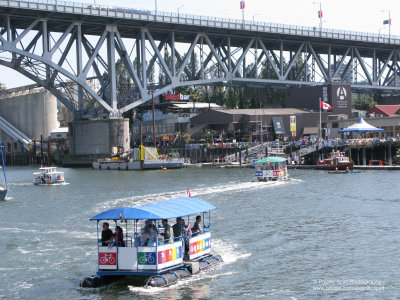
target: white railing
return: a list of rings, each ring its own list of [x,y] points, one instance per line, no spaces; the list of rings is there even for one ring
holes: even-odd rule
[[[106,17],[113,17],[133,19],[148,20],[169,23],[177,23],[189,25],[199,25],[203,26],[233,29],[266,32],[282,34],[331,38],[346,40],[356,40],[366,42],[374,42],[400,45],[400,36],[382,34],[324,28],[320,29],[314,27],[280,24],[246,20],[233,19],[205,16],[156,11],[144,10],[132,8],[111,6],[53,0],[0,0],[0,6],[16,7],[42,10],[46,10],[79,14],[100,15]]]
[[[274,155],[279,155],[284,154],[284,148],[286,148],[282,145],[275,147],[272,144],[272,142],[265,142],[263,143],[250,148],[245,149],[240,151],[241,152],[241,156],[242,162],[243,162],[250,157],[255,157],[253,156],[259,155],[260,157],[264,157],[266,153],[265,152],[266,147],[267,149],[269,154]],[[227,162],[233,162],[239,159],[239,154],[235,153],[237,154],[232,154],[225,157],[224,156],[224,161]],[[246,155],[246,150],[247,152],[247,158]]]

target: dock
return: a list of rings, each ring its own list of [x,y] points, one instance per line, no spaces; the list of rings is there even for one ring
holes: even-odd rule
[[[375,166],[361,165],[355,165],[354,164],[353,169],[362,170],[399,170],[400,172],[400,167],[399,165],[395,165],[389,166],[390,165],[379,166],[373,165]],[[317,169],[317,165],[288,165],[288,169]]]

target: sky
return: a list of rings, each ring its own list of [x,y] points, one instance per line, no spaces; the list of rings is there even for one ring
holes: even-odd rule
[[[400,4],[399,0],[364,1],[360,0],[322,0],[318,1],[306,0],[281,0],[277,1],[265,0],[245,0],[245,9],[244,14],[246,20],[293,25],[315,27],[319,27],[318,11],[321,5],[323,13],[322,24],[323,28],[374,33],[388,34],[388,25],[383,25],[383,20],[388,19],[389,13],[392,20],[391,35],[400,36]],[[241,19],[240,0],[134,0],[130,1],[122,0],[82,0],[77,2],[101,5],[117,6],[137,9],[154,10],[156,3],[158,11],[162,11],[186,14],[221,17],[235,19]],[[5,83],[8,89],[33,83],[22,75],[8,68],[0,66],[0,83]]]

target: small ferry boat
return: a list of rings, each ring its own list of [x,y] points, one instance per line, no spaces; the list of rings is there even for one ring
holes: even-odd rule
[[[255,168],[256,170],[255,175],[258,181],[265,181],[288,180],[289,177],[287,167],[287,159],[282,157],[273,156],[271,157],[267,157],[259,160],[255,162]]]
[[[89,220],[97,221],[97,260],[98,270],[96,276],[87,277],[81,283],[81,287],[98,287],[122,276],[131,276],[139,286],[153,286],[162,287],[175,282],[179,279],[191,276],[212,265],[222,261],[220,255],[213,255],[211,251],[211,211],[215,209],[213,205],[205,201],[189,197],[182,197],[136,207],[125,207],[108,210],[93,217]],[[166,239],[162,237],[163,233],[169,230],[164,220],[168,220],[169,227],[179,218],[187,223],[177,230],[181,235],[170,237]],[[110,228],[115,228],[115,232],[121,232],[120,236],[114,234],[109,242],[105,241],[108,224],[100,221],[110,221]],[[183,229],[194,226],[196,215],[201,217],[198,223],[202,229],[195,233],[189,234]],[[103,231],[99,228],[103,225]],[[112,234],[108,230],[108,235]]]
[[[353,162],[346,156],[344,152],[336,151],[332,151],[332,152],[328,158],[323,160],[319,160],[317,165],[317,169],[328,170],[346,170],[348,167],[351,171],[353,168]]]
[[[0,182],[0,200],[4,200],[6,197],[8,190],[7,177],[6,179],[5,165],[3,152],[3,148],[1,140],[1,137],[0,140],[0,145],[1,159],[2,163],[0,167],[3,171],[3,175]]]
[[[57,185],[64,184],[65,182],[64,177],[64,173],[60,171],[59,170],[58,172],[56,167],[40,167],[38,172],[33,173],[34,177],[33,181],[34,185]]]

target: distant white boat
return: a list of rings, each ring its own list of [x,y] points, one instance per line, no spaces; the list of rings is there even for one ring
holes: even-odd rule
[[[3,171],[3,176],[1,177],[0,188],[0,200],[4,200],[6,197],[8,190],[7,178],[6,177],[5,164],[3,152],[3,146],[0,137],[0,141],[1,163],[1,167]]]
[[[33,183],[36,185],[57,185],[64,184],[65,182],[64,177],[64,173],[60,171],[59,170],[58,172],[56,167],[40,167],[38,172],[33,173],[34,177]]]
[[[184,158],[178,157],[171,157],[167,155],[158,155],[157,149],[154,147],[148,147],[140,146],[139,148],[135,148],[132,153],[130,153],[129,157],[121,158],[123,157],[117,157],[109,159],[100,159],[92,163],[92,167],[95,169],[112,170],[128,170],[161,169],[170,169],[183,168]]]

